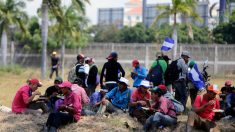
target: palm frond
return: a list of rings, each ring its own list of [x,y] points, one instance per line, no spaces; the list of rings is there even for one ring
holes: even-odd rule
[[[167,10],[169,11],[166,11],[157,16],[153,21],[153,24],[152,22],[151,27],[155,27],[157,23],[158,23],[161,18],[168,17],[170,14],[171,16],[171,11]]]

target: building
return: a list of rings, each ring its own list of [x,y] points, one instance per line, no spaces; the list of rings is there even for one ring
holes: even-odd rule
[[[98,9],[98,25],[116,25],[119,29],[123,27],[124,12],[123,8],[105,8],[101,9]]]

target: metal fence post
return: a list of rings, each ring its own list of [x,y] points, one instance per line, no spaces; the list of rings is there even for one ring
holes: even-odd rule
[[[214,74],[217,74],[218,72],[218,45],[215,45],[215,52],[214,65]]]
[[[145,45],[145,67],[148,68],[149,64],[149,46],[147,45]]]

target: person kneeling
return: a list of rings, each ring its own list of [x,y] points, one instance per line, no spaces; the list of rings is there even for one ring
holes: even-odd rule
[[[220,112],[218,111],[214,111],[217,110],[220,108],[219,101],[216,97],[216,94],[218,94],[221,92],[217,89],[219,88],[215,85],[209,85],[207,89],[207,93],[203,95],[197,95],[196,99],[195,99],[193,107],[191,112],[189,112],[187,124],[186,129],[187,132],[191,132],[193,128],[194,127],[201,128],[207,131],[212,131],[217,126],[213,121],[215,118],[215,112]]]
[[[121,77],[119,81],[118,82],[118,87],[114,88],[109,92],[106,94],[102,100],[102,105],[100,107],[98,112],[96,113],[100,114],[104,113],[106,111],[110,113],[116,113],[120,114],[128,108],[128,104],[130,100],[131,90],[127,87],[128,85],[128,80],[122,77]],[[111,101],[107,100],[110,99]]]
[[[163,91],[159,88],[154,88],[150,90],[153,94],[151,95],[154,102],[155,102],[151,109],[152,111],[156,111],[154,115],[152,115],[147,119],[145,124],[144,127],[144,131],[148,131],[153,127],[159,129],[157,128],[164,127],[174,125],[176,125],[177,121],[176,111],[175,110],[173,102],[163,96]]]
[[[65,97],[64,100],[63,104],[59,106],[58,110],[59,111],[55,113],[51,113],[48,118],[47,121],[46,125],[48,129],[48,131],[52,132],[57,130],[60,126],[79,121],[80,120],[81,112],[81,107],[82,109],[81,102],[81,97],[71,91],[71,88],[72,84],[68,81],[64,81],[62,84],[58,85]]]

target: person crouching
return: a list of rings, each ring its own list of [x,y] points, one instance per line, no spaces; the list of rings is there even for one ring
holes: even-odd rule
[[[48,129],[48,131],[53,132],[57,131],[57,130],[60,126],[67,125],[65,124],[76,122],[80,120],[82,106],[81,105],[81,97],[71,91],[71,88],[72,84],[68,81],[64,81],[62,84],[58,85],[65,97],[64,100],[63,104],[59,106],[58,110],[59,111],[55,113],[51,113],[48,118],[47,121],[46,125]]]

